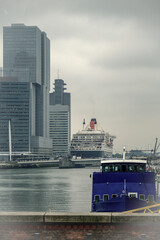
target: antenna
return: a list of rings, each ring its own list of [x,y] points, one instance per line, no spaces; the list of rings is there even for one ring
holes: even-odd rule
[[[123,147],[123,161],[125,161],[125,154],[126,152],[125,147]]]
[[[58,67],[57,74],[58,80],[59,78],[59,69]]]

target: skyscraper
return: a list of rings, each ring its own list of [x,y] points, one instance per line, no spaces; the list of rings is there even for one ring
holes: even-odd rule
[[[8,135],[4,134],[3,124],[11,118],[12,132],[12,142],[15,151],[19,151],[18,144],[16,143],[23,144],[19,137],[21,136],[21,125],[24,119],[27,123],[26,128],[26,134],[25,136],[27,143],[25,147],[21,146],[21,150],[37,154],[47,155],[51,153],[52,145],[52,141],[49,137],[49,99],[50,77],[50,42],[45,33],[40,31],[39,27],[33,26],[26,26],[23,24],[12,24],[12,25],[3,29],[3,76],[0,82],[0,94],[5,85],[8,90],[1,96],[0,103],[0,135],[4,136],[3,140],[8,141]],[[25,96],[27,99],[27,107],[26,109],[22,103]],[[3,114],[3,110],[5,107],[10,109],[7,113],[7,117]],[[7,91],[13,91],[11,96],[6,99]],[[23,116],[24,107],[26,112],[27,116]],[[4,150],[8,151],[8,144]],[[15,130],[18,135],[13,135]],[[19,116],[17,117],[17,110],[18,108]],[[16,102],[16,97],[19,99]],[[16,87],[17,91],[14,91]],[[19,125],[17,119],[17,118],[19,121]]]
[[[54,90],[56,90],[52,93],[50,93],[50,137],[53,141],[53,155],[56,156],[66,156],[68,155],[70,150],[71,130],[71,110],[70,97],[70,93],[67,93],[63,91],[67,89],[64,86],[66,85],[62,79],[56,79],[54,84],[55,86]]]

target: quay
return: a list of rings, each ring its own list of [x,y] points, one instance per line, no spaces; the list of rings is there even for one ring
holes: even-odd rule
[[[0,162],[0,169],[17,168],[31,168],[48,167],[58,167],[59,165],[59,160],[28,160],[24,161],[14,161]]]
[[[72,240],[70,239],[79,240],[100,240],[113,239],[120,240],[124,238],[126,240],[135,240],[140,239],[159,240],[160,232],[160,214],[158,213],[150,214],[152,213],[82,213],[74,213],[52,212],[0,212],[0,239],[7,240],[52,240],[56,239],[61,240]]]
[[[3,168],[3,169],[8,168],[32,168],[47,167],[51,167],[70,168],[79,168],[83,167],[100,166],[100,159],[82,159],[70,160],[66,159],[60,160],[50,159],[48,160],[30,160],[12,161],[8,161],[0,162],[0,169]]]

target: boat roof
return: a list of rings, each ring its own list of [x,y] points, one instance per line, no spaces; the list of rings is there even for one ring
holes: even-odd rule
[[[148,162],[146,160],[138,159],[124,159],[126,160],[120,159],[102,159],[101,162],[101,164],[108,163],[124,163],[122,164],[127,163],[141,163],[145,164]]]

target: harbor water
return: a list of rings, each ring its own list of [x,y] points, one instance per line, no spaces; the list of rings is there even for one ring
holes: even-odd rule
[[[43,168],[9,169],[0,169],[0,211],[31,211],[46,212],[50,211],[59,212],[91,212],[91,203],[92,181],[89,175],[96,171],[100,170],[97,168],[83,168],[63,169],[55,168],[49,167],[51,168]]]

